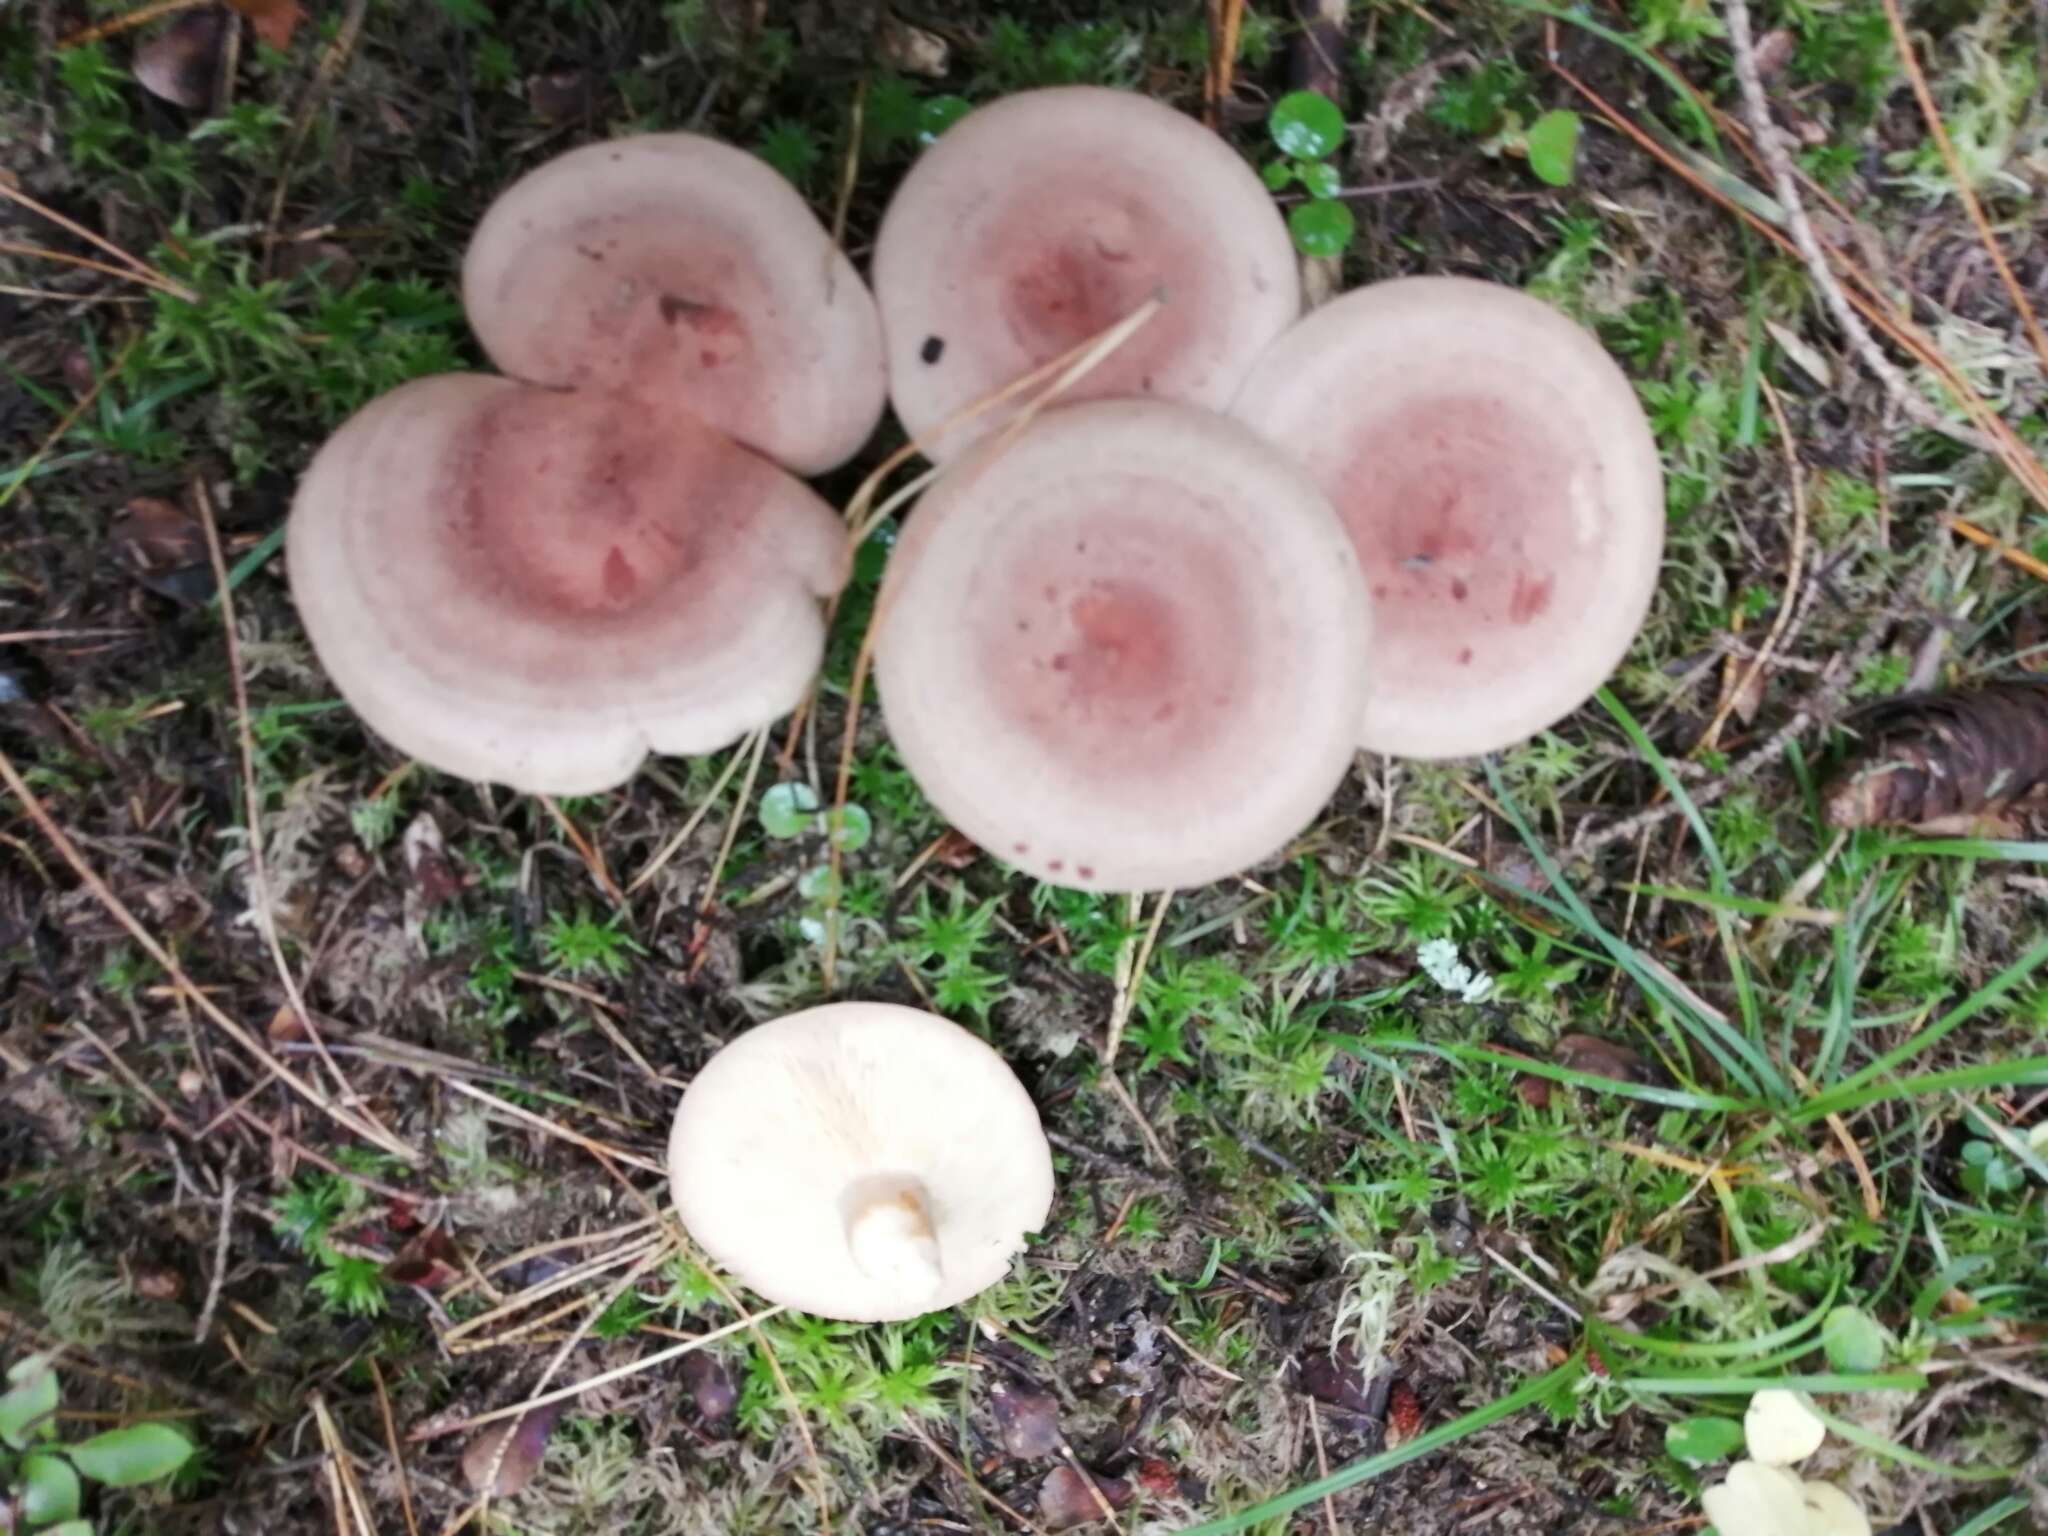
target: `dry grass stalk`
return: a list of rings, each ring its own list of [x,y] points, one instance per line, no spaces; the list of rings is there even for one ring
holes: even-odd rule
[[[233,593],[210,496],[202,479],[195,476],[191,483],[191,495],[201,521],[214,580],[235,707],[239,759],[255,920],[273,961],[289,1006],[342,1095],[348,1098],[359,1098],[331,1055],[287,959],[275,924],[275,905],[264,846],[261,795],[256,779],[253,731],[250,722],[246,681],[241,663]],[[365,1119],[378,1126],[388,1148],[405,1146],[366,1110]]]

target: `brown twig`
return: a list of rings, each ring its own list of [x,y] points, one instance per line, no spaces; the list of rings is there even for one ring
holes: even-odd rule
[[[221,1175],[220,1210],[208,1290],[195,1328],[194,1344],[203,1344],[207,1341],[225,1282],[237,1185],[233,1173],[231,1169]]]
[[[174,292],[172,287],[152,274],[87,257],[21,242],[0,241],[0,253],[56,262],[139,283],[155,291],[169,294]],[[82,296],[52,294],[47,297],[69,299]]]
[[[409,1472],[395,1425],[395,1420],[388,1392],[376,1359],[374,1354],[365,1357],[377,1396],[388,1452],[393,1464],[404,1521],[409,1536],[420,1536],[412,1503]]]
[[[543,794],[536,797],[589,870],[593,879],[617,908],[625,906],[625,896],[614,880],[600,851],[559,807],[552,796]]]
[[[2042,581],[2048,581],[2048,565],[2027,551],[2010,546],[1967,518],[1952,515],[1943,519],[1950,529],[1968,540],[1992,551],[2000,559]]]
[[[1209,52],[1204,80],[1204,122],[1212,129],[1219,127],[1223,103],[1230,97],[1234,82],[1234,71],[1246,0],[1207,0],[1207,29]]]
[[[263,835],[261,796],[256,777],[253,731],[250,722],[246,681],[241,664],[233,594],[211,501],[202,477],[194,476],[190,490],[201,521],[215,584],[236,715],[237,735],[256,923],[264,938],[290,1007],[341,1093],[352,1096],[355,1092],[333,1059],[285,955],[277,928]],[[384,1129],[374,1116],[366,1110],[363,1118]],[[395,1134],[383,1131],[388,1142],[398,1144]]]
[[[81,239],[118,258],[129,270],[127,275],[189,303],[200,303],[200,296],[129,253],[115,243],[45,205],[4,181],[0,181],[0,195],[29,209]]]
[[[167,15],[198,7],[211,0],[152,0],[134,10],[78,29],[57,40],[55,45],[58,50],[66,50],[95,42],[124,33]]]
[[[321,54],[293,124],[291,135],[278,162],[278,179],[274,186],[267,217],[264,261],[267,268],[277,241],[292,167],[311,130],[319,104],[357,44],[366,18],[369,0],[348,0],[347,9],[333,39]]]

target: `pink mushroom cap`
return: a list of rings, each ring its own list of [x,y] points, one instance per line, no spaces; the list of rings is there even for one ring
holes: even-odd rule
[[[887,724],[904,762],[936,807],[983,847],[1040,879],[1084,889],[1131,890],[1192,886],[1227,876],[1271,856],[1311,821],[1348,770],[1367,691],[1368,600],[1345,532],[1321,493],[1295,465],[1236,423],[1203,410],[1151,401],[1104,401],[1048,411],[1012,441],[990,440],[951,467],[919,503],[891,560],[877,624],[876,675]]]
[[[1085,341],[1159,294],[1165,308],[1068,394],[1067,400],[1145,396],[1223,410],[1255,359],[1300,313],[1299,278],[1288,232],[1261,180],[1219,137],[1170,107],[1133,93],[1090,87],[1062,87],[1017,93],[966,115],[924,153],[896,191],[878,236],[871,272],[887,342],[891,399],[905,430],[938,460],[956,455],[1014,413],[997,408],[941,436],[935,430],[956,412]]]
[[[883,409],[886,386],[879,320],[869,290],[796,191],[766,163],[734,147],[693,134],[671,132],[590,144],[554,158],[515,182],[490,207],[475,231],[462,268],[463,301],[471,324],[493,362],[507,374],[532,383],[643,394],[682,404],[716,427],[801,474],[819,473],[848,459],[869,437]]]
[[[301,481],[288,523],[287,558],[293,596],[322,665],[358,715],[401,750],[440,770],[533,792],[592,793],[624,781],[648,751],[701,754],[793,708],[817,668],[824,639],[818,598],[838,590],[847,569],[847,540],[839,517],[804,485],[682,410],[594,394],[545,391],[489,376],[457,374],[414,380],[353,416],[319,451]]]
[[[1233,412],[1309,469],[1347,525],[1375,605],[1375,676],[1359,742],[1370,750],[1417,758],[1454,758],[1512,746],[1571,713],[1614,671],[1642,624],[1658,581],[1665,518],[1661,469],[1653,437],[1629,380],[1591,334],[1543,302],[1501,285],[1450,276],[1385,281],[1353,292],[1304,318],[1259,361]]]

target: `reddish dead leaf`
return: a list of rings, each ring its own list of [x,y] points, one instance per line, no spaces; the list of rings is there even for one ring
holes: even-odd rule
[[[197,520],[181,506],[164,499],[144,496],[131,499],[114,520],[110,533],[120,560],[146,589],[181,603],[197,606],[212,597],[213,581],[204,534]]]
[[[566,1400],[533,1409],[515,1420],[491,1426],[470,1443],[462,1459],[463,1472],[472,1490],[482,1493],[488,1480],[491,1497],[508,1498],[525,1488],[540,1468],[550,1433],[567,1404]]]
[[[407,1233],[419,1230],[421,1224],[416,1203],[411,1200],[393,1197],[387,1199],[385,1221],[388,1228],[394,1232]]]
[[[437,1227],[423,1230],[412,1237],[384,1268],[384,1278],[392,1282],[432,1290],[452,1282],[462,1274],[456,1249],[445,1230]]]
[[[266,1036],[274,1043],[296,1043],[306,1040],[308,1036],[303,1017],[287,1003],[278,1006],[266,1028]]]
[[[736,1406],[738,1389],[731,1371],[723,1361],[703,1350],[684,1356],[681,1373],[684,1385],[703,1421],[715,1424],[728,1418]]]
[[[1518,1075],[1515,1086],[1518,1097],[1531,1108],[1542,1109],[1548,1106],[1551,1096],[1551,1083],[1547,1079],[1529,1074]]]
[[[983,857],[983,849],[958,831],[949,829],[941,837],[929,862],[957,871],[970,867]]]
[[[1576,1072],[1626,1082],[1648,1082],[1649,1076],[1648,1065],[1641,1055],[1629,1047],[1591,1035],[1574,1033],[1560,1037],[1551,1053],[1557,1065]]]
[[[210,7],[183,13],[166,28],[141,42],[135,50],[131,67],[139,85],[158,98],[189,109],[204,109],[212,103],[228,22],[227,12]]]
[[[407,826],[401,841],[404,863],[423,906],[430,909],[446,903],[462,893],[463,883],[454,865],[445,852],[442,835],[433,817],[423,812]]]
[[[1420,1432],[1423,1422],[1423,1411],[1420,1399],[1405,1380],[1396,1380],[1389,1391],[1385,1423],[1384,1443],[1386,1448],[1391,1450],[1411,1440]]]
[[[1049,1530],[1058,1531],[1105,1519],[1104,1501],[1112,1511],[1126,1507],[1132,1496],[1131,1484],[1120,1478],[1088,1477],[1072,1465],[1063,1464],[1049,1473],[1039,1489],[1038,1506],[1041,1521]]]
[[[1347,1345],[1335,1352],[1321,1351],[1307,1355],[1301,1362],[1299,1380],[1301,1390],[1320,1401],[1356,1413],[1367,1414],[1371,1412],[1368,1382],[1356,1353]]]
[[[1155,1500],[1164,1500],[1178,1497],[1180,1493],[1179,1480],[1171,1464],[1157,1458],[1148,1458],[1141,1463],[1137,1472],[1137,1482],[1148,1497]]]
[[[1761,707],[1769,680],[1767,667],[1758,667],[1752,659],[1730,657],[1729,662],[1735,682],[1735,689],[1731,701],[1732,714],[1746,727],[1753,723]]]
[[[305,13],[294,0],[228,0],[234,9],[248,20],[260,40],[276,49],[288,48],[297,26],[305,19]]]
[[[1011,1456],[1024,1459],[1038,1459],[1058,1454],[1063,1442],[1058,1403],[1051,1395],[1037,1389],[999,1380],[991,1388],[990,1399],[1000,1441]]]
[[[1899,696],[1862,709],[1850,721],[1862,734],[1864,745],[1829,786],[1823,799],[1830,824],[1844,828],[1899,824],[1939,835],[1974,832],[2024,836],[2048,822],[2048,682],[2027,680],[1996,683],[1971,691]]]

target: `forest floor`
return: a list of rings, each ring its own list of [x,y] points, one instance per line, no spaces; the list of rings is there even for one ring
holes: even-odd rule
[[[277,543],[297,472],[349,412],[407,377],[480,363],[455,297],[455,267],[477,214],[519,172],[593,137],[688,126],[761,152],[829,218],[850,166],[845,243],[858,263],[920,134],[958,106],[1048,82],[1098,81],[1200,111],[1209,25],[1200,5],[776,1],[760,24],[707,0],[268,0],[72,39],[127,3],[18,0],[0,9],[0,189],[29,195],[146,266],[0,201],[0,745],[19,780],[0,804],[0,1324],[6,1361],[57,1350],[63,1438],[156,1417],[201,1447],[171,1482],[89,1494],[101,1532],[621,1532],[1044,1530],[1099,1517],[1082,1466],[1133,1531],[1228,1519],[1368,1456],[1371,1475],[1251,1529],[1627,1533],[1697,1529],[1702,1471],[1669,1453],[1768,1378],[1812,1385],[1837,1427],[1806,1472],[1850,1487],[1881,1531],[2048,1532],[2048,1208],[2043,1199],[2045,846],[1832,830],[1818,796],[1866,700],[2041,668],[2048,522],[2014,465],[2048,441],[2042,361],[1929,129],[1880,0],[1753,0],[1766,92],[1796,141],[1820,240],[1870,275],[1874,306],[1932,351],[1896,351],[1917,416],[1842,342],[1749,148],[1721,10],[1709,0],[1598,0],[1564,20],[1489,0],[1356,0],[1339,61],[1352,137],[1336,159],[1358,224],[1345,279],[1458,272],[1528,287],[1594,327],[1639,385],[1670,479],[1667,565],[1651,617],[1603,705],[1486,762],[1360,765],[1312,833],[1249,878],[1142,904],[1037,886],[945,835],[872,717],[859,722],[852,795],[872,833],[846,855],[837,994],[928,1005],[987,1034],[1032,1091],[1058,1150],[1058,1203],[1011,1279],[956,1312],[871,1328],[781,1316],[527,1418],[486,1511],[462,1465],[483,1416],[733,1322],[735,1298],[655,1221],[665,1134],[680,1084],[748,1024],[821,999],[816,831],[760,814],[776,779],[822,789],[888,531],[863,552],[811,735],[742,798],[726,758],[655,761],[619,792],[549,805],[420,770],[366,733],[320,673],[288,600]],[[2021,289],[2048,308],[2046,13],[2016,0],[1910,4],[1917,65]],[[1279,4],[1253,0],[1220,127],[1256,161],[1298,48]],[[1526,130],[1562,110],[1583,127],[1566,185],[1533,174]],[[1964,417],[1930,356],[2009,427],[2001,459],[1938,429]],[[618,894],[709,796],[710,812],[651,880]],[[223,629],[206,519],[224,540],[237,626]],[[310,1018],[295,1013],[264,935],[267,910]],[[258,801],[267,903],[252,880],[248,794]],[[891,442],[822,485],[842,501]]]

